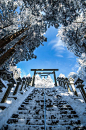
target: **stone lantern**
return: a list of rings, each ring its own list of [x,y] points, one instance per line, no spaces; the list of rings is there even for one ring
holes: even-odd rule
[[[8,85],[7,83],[8,87],[1,101],[1,103],[5,103],[7,99],[12,87],[13,87],[13,83],[11,82],[10,81]]]
[[[2,81],[1,80],[1,79],[9,81],[9,82],[14,82],[14,79],[12,79],[13,77],[13,73],[8,71],[5,69],[0,69],[0,79],[1,77],[0,82],[0,92],[2,92],[2,89],[3,87],[6,88],[5,83],[4,85]],[[11,80],[12,80],[13,81],[11,81]]]
[[[78,86],[75,88],[79,88],[80,91],[82,95],[85,102],[86,102],[86,94],[83,88],[84,86],[85,85],[81,83],[85,82],[81,79],[79,77],[74,84]]]

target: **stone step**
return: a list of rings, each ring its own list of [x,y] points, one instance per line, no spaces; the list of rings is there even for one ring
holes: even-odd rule
[[[5,125],[3,129],[4,130],[45,130],[45,126],[43,125],[24,125],[20,124],[22,125],[18,124],[17,125],[13,124],[15,125],[11,124],[13,125],[10,124],[9,125]],[[65,127],[62,125],[58,125],[54,126],[50,125],[46,125],[46,130],[85,130],[86,128],[85,126],[74,126],[66,125]]]
[[[4,127],[7,127],[8,130],[24,130],[43,130],[46,126],[46,130],[58,130],[77,129],[81,129],[85,128],[85,127],[81,125],[81,122],[77,114],[73,109],[69,103],[62,98],[55,89],[43,89],[37,88],[32,91],[32,92],[22,103],[18,109],[11,117],[7,122]],[[45,91],[45,95],[44,93]]]

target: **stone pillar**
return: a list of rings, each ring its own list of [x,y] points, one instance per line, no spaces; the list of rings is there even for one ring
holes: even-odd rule
[[[57,78],[58,86],[60,86],[59,78],[58,80]]]
[[[17,81],[17,84],[13,93],[14,96],[17,92],[20,84],[20,83],[21,82]]]
[[[60,81],[58,79],[58,83],[60,87]]]
[[[29,85],[29,77],[26,81],[26,87],[30,86]]]
[[[12,82],[11,81],[8,85],[7,83],[8,87],[1,101],[1,103],[5,103],[11,90],[11,89],[13,86]]]
[[[2,88],[4,87],[5,89],[6,87],[1,80],[0,78],[0,92],[2,92]]]
[[[59,77],[57,77],[58,85],[59,86],[60,86]]]
[[[80,88],[79,89],[85,102],[86,104],[86,94],[83,88],[85,86],[83,84],[79,83],[76,88]]]
[[[61,87],[61,78],[59,82],[60,84]]]
[[[62,79],[62,87],[64,87],[64,83]]]
[[[66,84],[64,80],[64,87],[66,90]]]
[[[74,85],[74,79],[73,78],[69,78],[69,81],[72,89],[75,95],[78,96],[77,92]]]
[[[59,78],[59,86],[61,86],[61,78]]]
[[[29,77],[28,83],[28,87],[30,85],[31,86],[32,77]]]
[[[62,78],[62,87],[66,88],[65,87],[65,80],[66,79]]]
[[[62,88],[62,80],[60,80],[60,85]]]
[[[33,81],[32,82],[32,86],[34,86],[35,77],[36,71],[34,71]]]
[[[20,91],[22,91],[24,83],[24,82],[23,80],[21,86]]]
[[[25,81],[25,84],[24,89],[26,89],[27,85],[27,81]]]

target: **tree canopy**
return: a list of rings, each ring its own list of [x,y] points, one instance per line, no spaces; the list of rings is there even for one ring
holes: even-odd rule
[[[9,68],[9,65],[15,66],[18,62],[25,60],[28,61],[29,59],[36,58],[36,57],[33,52],[38,47],[45,41],[47,41],[47,37],[46,39],[43,34],[47,31],[47,27],[54,26],[57,30],[60,25],[62,29],[60,29],[58,34],[69,50],[71,50],[75,55],[79,57],[81,56],[84,51],[85,54],[86,50],[86,32],[85,28],[86,18],[85,20],[86,12],[85,14],[86,8],[86,4],[85,0],[57,0],[29,0],[1,0],[0,3],[0,53],[0,67],[4,67]]]

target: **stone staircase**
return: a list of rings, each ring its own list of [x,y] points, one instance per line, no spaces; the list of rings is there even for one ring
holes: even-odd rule
[[[86,128],[86,126],[83,126],[77,114],[69,104],[67,101],[65,101],[55,88],[34,88],[33,90],[28,96],[22,103],[16,112],[12,114],[11,118],[9,119],[8,120],[6,124],[0,129],[2,130],[85,130]]]

